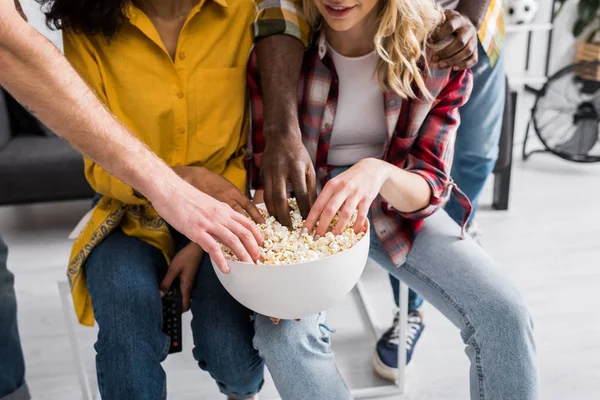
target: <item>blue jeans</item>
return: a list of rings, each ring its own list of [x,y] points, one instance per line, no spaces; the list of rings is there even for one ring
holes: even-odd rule
[[[533,336],[533,326],[529,312],[520,293],[479,245],[472,239],[459,240],[460,228],[445,211],[441,210],[425,220],[404,265],[397,267],[390,261],[374,231],[371,232],[370,257],[388,272],[415,289],[458,328],[471,363],[470,374],[470,391],[472,400],[532,400],[538,397],[538,384],[535,346]],[[314,317],[302,324],[284,320],[283,325],[264,324],[260,329],[261,352],[271,354],[269,369],[278,373],[278,387],[283,399],[349,399],[350,395],[336,369],[328,342],[314,340],[314,332],[318,331],[324,320]],[[298,388],[294,392],[284,388]]]
[[[499,149],[498,145],[501,134],[505,101],[505,80],[504,57],[502,52],[493,68],[489,65],[489,57],[479,43],[479,62],[473,69],[473,89],[470,99],[460,110],[461,123],[458,129],[455,146],[455,152],[451,176],[459,188],[467,195],[473,206],[473,212],[469,221],[473,220],[477,207],[478,199],[489,175],[494,168],[498,155]],[[456,199],[451,197],[445,208],[450,217],[460,224],[463,217],[464,211]],[[390,276],[395,301],[398,306],[398,280]],[[419,300],[411,290],[409,294],[409,307]]]
[[[473,69],[473,89],[469,100],[460,110],[461,123],[458,129],[455,146],[455,153],[451,175],[455,183],[467,196],[473,205],[472,219],[475,214],[479,197],[489,175],[494,168],[498,155],[505,103],[505,93],[506,87],[504,63],[504,56],[502,52],[495,65],[491,68],[488,56],[479,43],[479,62]],[[446,211],[455,221],[460,222],[463,216],[463,210],[453,196],[446,206]]]
[[[28,400],[30,397],[27,386],[25,382],[25,365],[19,335],[17,323],[17,307],[14,286],[14,277],[12,273],[8,271],[7,264],[8,248],[0,235],[0,400]]]
[[[95,346],[98,381],[102,398],[114,400],[161,400],[166,398],[167,391],[165,373],[160,364],[168,355],[169,339],[161,330],[162,311],[159,284],[168,266],[160,250],[136,238],[117,231],[109,236],[92,251],[85,265],[86,278],[99,331]],[[194,345],[193,354],[200,368],[209,372],[216,381],[222,393],[234,398],[249,398],[259,391],[263,382],[264,363],[252,345],[254,330],[250,311],[233,299],[223,288],[215,274],[209,258],[205,255],[199,269],[191,298],[192,326]],[[177,232],[173,232],[178,250],[187,244],[188,240]]]

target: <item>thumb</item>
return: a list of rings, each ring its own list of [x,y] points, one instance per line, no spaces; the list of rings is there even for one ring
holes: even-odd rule
[[[169,267],[166,275],[162,281],[160,285],[161,297],[169,290],[174,280],[176,279],[180,272],[180,268],[176,265],[172,263]]]

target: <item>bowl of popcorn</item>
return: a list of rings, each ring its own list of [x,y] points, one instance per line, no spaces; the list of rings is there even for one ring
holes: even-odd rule
[[[283,319],[298,319],[319,313],[343,299],[357,283],[365,267],[368,257],[370,241],[368,225],[365,232],[354,232],[352,227],[356,218],[356,213],[340,236],[332,234],[335,218],[325,237],[316,238],[310,233],[302,233],[303,221],[295,201],[291,198],[290,205],[293,228],[290,230],[268,215],[263,205],[258,207],[265,217],[266,223],[258,225],[263,236],[262,259],[257,265],[240,262],[227,248],[223,248],[230,271],[227,275],[222,273],[213,261],[212,265],[220,281],[228,292],[239,302],[251,310],[269,317]]]

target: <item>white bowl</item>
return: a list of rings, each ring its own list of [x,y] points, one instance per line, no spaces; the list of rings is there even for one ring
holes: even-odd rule
[[[251,310],[269,317],[284,319],[298,319],[316,314],[330,307],[344,298],[357,283],[365,267],[368,258],[370,243],[370,231],[368,228],[363,238],[353,247],[340,253],[310,262],[286,265],[257,265],[227,260],[230,271],[227,275],[221,272],[213,261],[213,266],[220,281],[227,291],[240,303]]]

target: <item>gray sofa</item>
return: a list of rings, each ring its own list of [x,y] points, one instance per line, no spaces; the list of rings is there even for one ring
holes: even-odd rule
[[[54,135],[34,118],[9,95],[0,88],[0,205],[6,205],[91,198],[93,193],[84,176],[83,159],[69,144]]]

